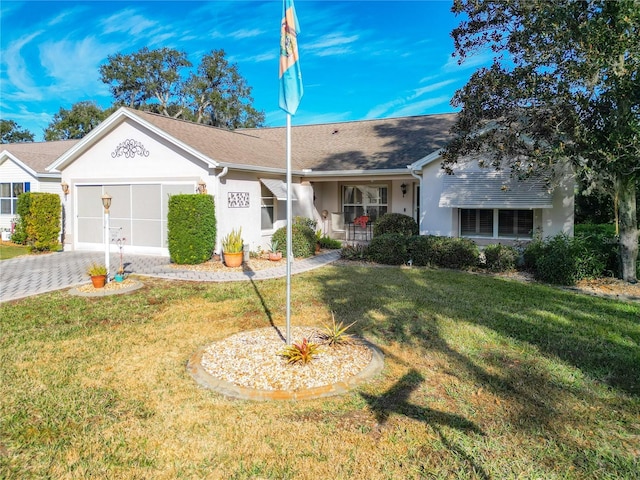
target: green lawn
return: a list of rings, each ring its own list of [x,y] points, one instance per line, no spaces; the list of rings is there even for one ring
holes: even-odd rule
[[[16,257],[17,256],[30,254],[27,246],[8,244],[0,244],[0,260],[3,260]]]
[[[285,281],[279,280],[252,283],[202,284],[142,278],[146,287],[128,295],[89,299],[58,292],[1,305],[0,315],[0,478],[289,479],[507,478],[582,479],[640,478],[640,305],[576,294],[553,288],[480,275],[441,270],[335,266],[292,277],[292,324],[318,325],[331,319],[332,310],[337,321],[358,321],[354,330],[379,346],[385,354],[385,369],[379,377],[346,396],[307,401],[254,403],[229,399],[197,386],[185,370],[185,362],[198,347],[240,331],[285,323]]]

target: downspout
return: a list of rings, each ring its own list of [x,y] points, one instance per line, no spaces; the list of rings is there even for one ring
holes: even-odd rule
[[[422,182],[423,178],[422,175],[417,174],[411,167],[411,165],[407,166],[409,170],[411,175],[418,180],[420,188],[420,196],[422,196],[423,191],[423,187]],[[419,210],[422,214],[423,211],[421,207],[421,198],[417,198]],[[420,217],[419,219],[418,217],[419,233],[422,234],[421,221]]]
[[[214,199],[216,210],[222,203],[220,196],[220,189],[221,179],[227,175],[229,170],[226,165],[218,175],[214,175],[215,180],[214,183]],[[216,238],[215,252],[220,253],[221,249],[221,241],[218,234]],[[216,212],[216,219],[219,219],[220,217],[218,212]],[[217,231],[217,224],[216,229]]]

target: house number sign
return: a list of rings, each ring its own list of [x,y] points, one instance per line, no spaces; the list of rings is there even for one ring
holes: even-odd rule
[[[249,192],[228,192],[228,208],[249,208],[250,204],[249,196]]]

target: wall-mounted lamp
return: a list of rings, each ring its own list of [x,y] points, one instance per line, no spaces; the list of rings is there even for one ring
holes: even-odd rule
[[[69,186],[66,182],[62,182],[61,185],[62,190],[64,195],[68,195],[70,190],[69,191]]]
[[[407,192],[407,184],[404,183],[400,186],[403,197],[405,197],[405,196]]]
[[[101,198],[104,209],[105,209],[105,213],[109,214],[109,209],[111,204],[112,198],[108,193],[105,193]]]
[[[198,183],[197,190],[198,193],[202,194],[206,194],[207,192],[207,187],[205,182],[201,179]]]

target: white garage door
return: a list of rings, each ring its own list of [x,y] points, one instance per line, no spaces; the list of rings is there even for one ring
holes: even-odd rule
[[[126,239],[126,245],[136,250],[153,252],[160,248],[167,248],[167,223],[168,201],[170,195],[195,192],[195,184],[116,184],[112,185],[83,185],[77,187],[77,245],[103,244],[103,226],[104,216],[101,198],[106,191],[112,198],[110,213],[110,224],[112,236],[117,235]]]

